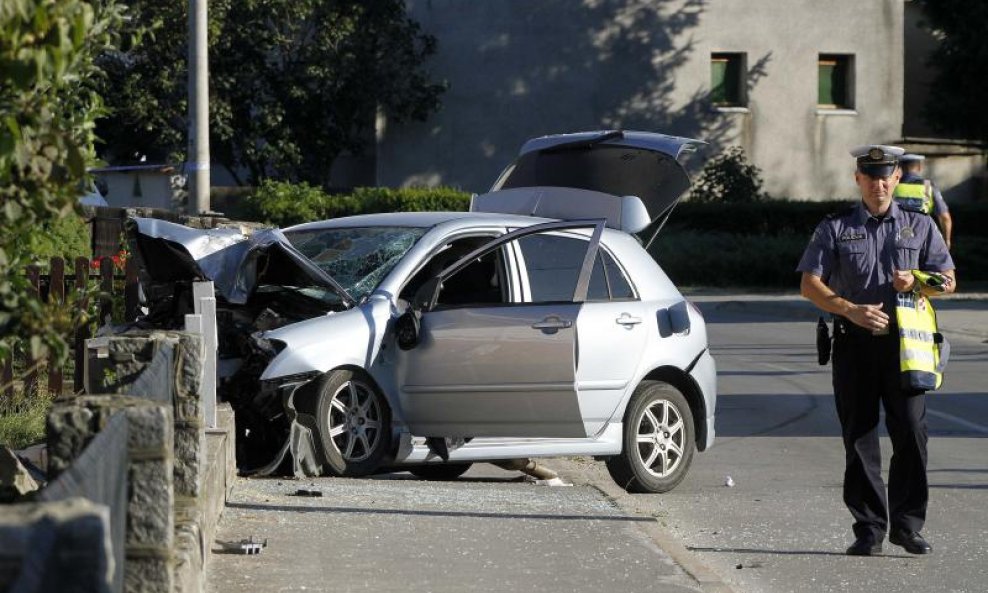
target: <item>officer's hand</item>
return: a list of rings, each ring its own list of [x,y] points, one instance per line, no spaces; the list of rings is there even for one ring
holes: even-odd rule
[[[894,270],[893,275],[893,288],[899,292],[907,292],[913,290],[915,283],[915,278],[911,271]]]
[[[889,316],[882,311],[883,304],[865,305],[854,305],[848,311],[846,315],[853,323],[870,331],[881,331],[888,327],[889,323]]]

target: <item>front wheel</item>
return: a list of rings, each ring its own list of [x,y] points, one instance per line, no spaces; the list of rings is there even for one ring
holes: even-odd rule
[[[349,370],[336,370],[324,376],[320,384],[317,411],[317,426],[324,459],[331,474],[352,477],[369,475],[379,468],[389,448],[391,440],[390,410],[385,398],[368,378]]]
[[[665,382],[644,382],[637,388],[628,405],[624,418],[622,453],[607,460],[608,470],[613,479],[629,492],[656,493],[668,492],[677,486],[685,477],[690,467],[695,449],[694,425],[691,411],[687,401],[677,389]]]

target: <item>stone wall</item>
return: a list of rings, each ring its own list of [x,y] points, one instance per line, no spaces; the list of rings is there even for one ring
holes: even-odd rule
[[[202,592],[210,545],[236,473],[235,462],[233,412],[227,403],[217,407],[217,428],[206,429],[203,424],[203,407],[199,394],[203,368],[201,336],[184,332],[133,332],[105,338],[93,345],[87,358],[91,389],[112,392],[58,400],[48,418],[49,478],[81,472],[80,455],[92,454],[90,444],[111,422],[121,418],[126,420],[126,461],[104,458],[101,468],[126,474],[126,503],[126,527],[117,538],[107,537],[114,547],[123,546],[123,590],[132,593]],[[53,534],[46,514],[62,512],[44,502],[33,511],[36,521],[12,521],[11,506],[0,508],[0,591],[23,574],[24,559],[36,557],[38,528]],[[120,590],[105,579],[91,586],[88,582],[70,590],[83,592]],[[15,556],[6,542],[19,538],[26,546]],[[79,512],[79,520],[92,527],[95,514]],[[97,558],[85,558],[91,570],[103,570]],[[76,481],[100,475],[98,470],[86,470]],[[60,586],[30,590],[57,592],[70,589]],[[99,558],[113,566],[112,555],[104,551]],[[109,520],[104,520],[101,534],[109,531]],[[102,548],[86,543],[94,554]],[[56,539],[70,537],[56,530]],[[44,574],[54,565],[42,565]]]
[[[128,421],[127,518],[124,539],[124,589],[129,593],[171,593],[173,586],[175,524],[174,505],[174,435],[172,411],[170,407],[140,398],[118,395],[95,395],[63,400],[56,403],[48,418],[49,476],[57,476],[70,467],[85,447],[115,413],[122,412]]]

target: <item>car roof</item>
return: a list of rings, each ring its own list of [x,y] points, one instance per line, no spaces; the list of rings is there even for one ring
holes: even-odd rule
[[[552,220],[545,218],[506,214],[456,211],[454,212],[398,212],[357,215],[299,224],[283,229],[285,233],[333,228],[351,228],[377,226],[390,226],[431,228],[444,223],[458,221],[467,227],[478,223],[492,225],[515,226],[526,226]]]

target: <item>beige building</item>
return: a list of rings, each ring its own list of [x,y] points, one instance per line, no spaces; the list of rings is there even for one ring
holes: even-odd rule
[[[391,125],[381,117],[377,130],[375,182],[391,186],[447,184],[478,192],[485,191],[527,138],[544,134],[607,128],[650,130],[703,139],[711,144],[693,166],[730,145],[743,145],[750,160],[762,169],[766,190],[774,196],[813,200],[850,197],[854,192],[848,147],[871,142],[895,143],[904,141],[905,45],[907,12],[916,8],[902,0],[588,0],[406,0],[410,16],[438,39],[438,53],[428,65],[435,78],[450,82],[441,111],[422,124]],[[929,168],[952,199],[979,195],[984,161],[981,151],[955,145],[941,157],[930,157]],[[932,154],[949,145],[911,136],[909,148]],[[915,28],[916,16],[910,12],[910,28]]]

